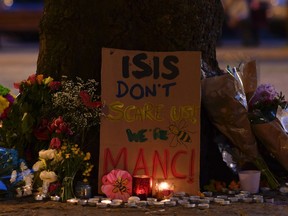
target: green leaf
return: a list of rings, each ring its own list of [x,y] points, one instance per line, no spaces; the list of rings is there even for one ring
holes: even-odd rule
[[[30,113],[25,113],[22,120],[22,133],[24,134],[33,132],[32,131],[32,130],[35,120],[32,115],[28,114]]]

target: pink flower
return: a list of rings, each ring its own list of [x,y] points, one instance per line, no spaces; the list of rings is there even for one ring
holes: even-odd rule
[[[126,202],[131,195],[132,193],[132,177],[127,171],[116,169],[118,170],[113,170],[108,174],[104,176],[103,175],[102,182],[103,184],[101,188],[102,192],[106,194],[106,196],[112,199],[121,199]]]
[[[57,117],[59,118],[53,120],[49,127],[49,130],[52,132],[54,132],[58,134],[64,133],[65,134],[71,135],[73,134],[67,123],[63,120],[62,116]]]
[[[29,76],[27,80],[28,82],[32,84],[36,83],[37,79],[37,75],[35,74],[33,74]]]
[[[52,149],[60,149],[61,147],[61,140],[59,138],[55,137],[53,138],[52,138],[50,142],[50,146],[48,146]]]

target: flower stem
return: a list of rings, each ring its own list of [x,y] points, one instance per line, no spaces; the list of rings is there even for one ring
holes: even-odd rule
[[[277,189],[280,185],[278,181],[270,170],[266,163],[262,157],[259,157],[255,159],[254,163],[255,165],[261,172],[266,178],[270,188],[273,189]]]

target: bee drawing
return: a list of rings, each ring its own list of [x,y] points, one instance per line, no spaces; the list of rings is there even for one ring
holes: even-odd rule
[[[172,147],[176,147],[178,145],[183,145],[187,147],[188,142],[189,143],[192,143],[191,134],[194,133],[186,130],[187,126],[187,121],[186,123],[185,121],[183,126],[180,126],[180,124],[177,125],[176,123],[168,125],[169,133],[172,134],[172,138],[170,142],[170,146]],[[176,138],[176,142],[175,140]]]
[[[118,178],[115,182],[113,186],[114,186],[113,191],[112,189],[113,193],[116,193],[120,191],[122,193],[120,194],[127,192],[128,192],[129,189],[128,189],[126,185],[128,184],[128,180],[126,179],[124,179]]]

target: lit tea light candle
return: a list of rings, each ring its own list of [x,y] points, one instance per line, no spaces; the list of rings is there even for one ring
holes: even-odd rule
[[[169,198],[173,195],[174,191],[174,185],[172,184],[167,183],[169,182],[164,181],[157,184],[156,185],[156,195],[158,199],[165,199]]]
[[[78,202],[78,200],[74,198],[70,199],[69,200],[68,198],[67,203],[73,204],[77,204]]]
[[[54,196],[50,196],[51,200],[54,201],[60,201],[60,197],[56,195]]]
[[[112,201],[107,199],[103,199],[105,200],[101,200],[101,203],[103,203],[107,205],[112,203]]]
[[[43,199],[43,196],[38,194],[38,195],[35,196],[35,200],[40,201],[44,200]]]

